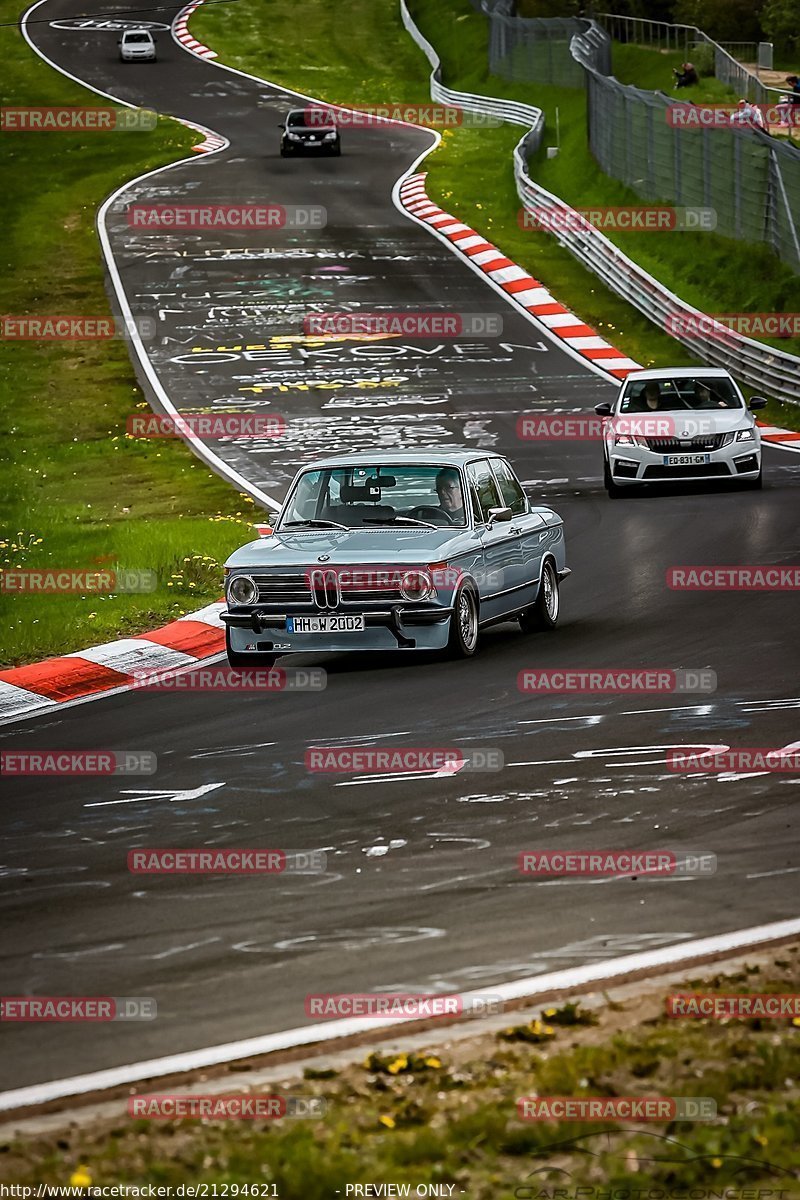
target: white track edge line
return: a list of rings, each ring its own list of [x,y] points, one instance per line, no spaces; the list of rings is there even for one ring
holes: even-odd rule
[[[199,1069],[314,1043],[324,1043],[373,1030],[382,1032],[415,1021],[412,1016],[381,1021],[370,1018],[355,1018],[317,1024],[158,1058],[0,1093],[0,1113]],[[800,935],[800,918],[789,919],[672,945],[579,967],[566,969],[460,994],[465,1006],[474,998],[485,997],[487,991],[504,1000],[534,999],[543,993],[586,986],[618,976],[650,970],[659,973],[665,968],[691,962],[694,958],[728,953]],[[431,1040],[431,1030],[425,1030],[422,1040]]]

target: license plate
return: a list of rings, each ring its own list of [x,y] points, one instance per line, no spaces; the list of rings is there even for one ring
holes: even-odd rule
[[[665,455],[663,458],[663,464],[669,466],[695,465],[706,464],[710,462],[710,454],[697,453],[699,454],[679,454]]]
[[[333,615],[328,615],[308,617],[287,617],[286,624],[287,631],[291,633],[311,633],[356,632],[365,630],[365,620],[364,615]]]

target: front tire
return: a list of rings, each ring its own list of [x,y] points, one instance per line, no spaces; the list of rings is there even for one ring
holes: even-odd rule
[[[453,611],[450,622],[450,632],[448,644],[448,655],[453,658],[470,658],[476,653],[478,645],[479,619],[478,599],[474,588],[469,585],[461,585],[454,596]]]
[[[620,498],[623,490],[613,481],[608,461],[604,459],[604,467],[603,482],[609,498],[612,499]]]
[[[274,666],[276,661],[275,655],[258,652],[239,652],[232,649],[229,629],[226,625],[225,634],[225,648],[229,666],[233,668],[261,668],[268,670]]]
[[[538,595],[534,604],[520,615],[519,622],[523,633],[529,633],[541,630],[553,630],[557,624],[560,610],[560,596],[558,576],[552,560],[547,560],[543,568]]]

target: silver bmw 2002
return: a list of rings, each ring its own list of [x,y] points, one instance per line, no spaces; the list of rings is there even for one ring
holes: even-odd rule
[[[271,666],[276,658],[290,653],[404,650],[448,650],[456,658],[475,654],[480,629],[500,621],[518,620],[524,632],[555,627],[559,613],[559,583],[567,574],[563,522],[550,508],[531,505],[505,457],[465,448],[438,453],[418,450],[365,452],[320,459],[301,469],[292,484],[273,531],[236,551],[225,564],[226,648],[231,666]]]

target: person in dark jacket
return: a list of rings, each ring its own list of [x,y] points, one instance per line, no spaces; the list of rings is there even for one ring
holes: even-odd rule
[[[672,69],[675,76],[675,87],[677,88],[695,85],[699,82],[698,76],[693,64],[684,61],[679,69]]]

